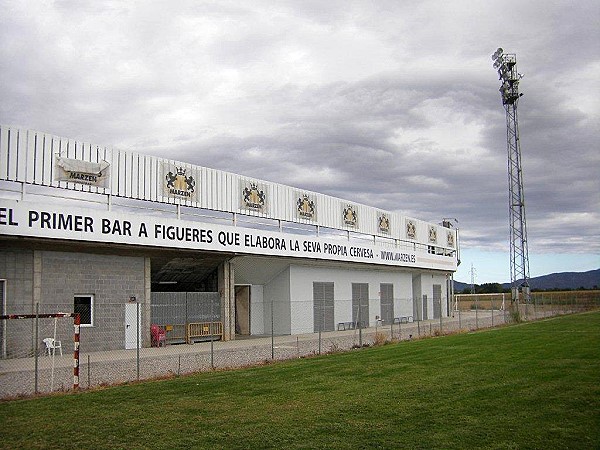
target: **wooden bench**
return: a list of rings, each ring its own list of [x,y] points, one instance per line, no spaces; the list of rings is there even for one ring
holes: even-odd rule
[[[349,321],[351,322],[341,322],[337,324],[337,330],[340,331],[350,330],[358,328],[359,323],[358,322]]]
[[[408,323],[413,322],[413,316],[401,316],[403,317],[398,317],[394,318],[393,323],[395,324]]]
[[[196,339],[201,340],[207,340],[207,338],[215,337],[222,338],[223,334],[223,326],[222,322],[199,322],[197,323],[188,323],[186,327],[186,342],[190,344],[194,343]]]

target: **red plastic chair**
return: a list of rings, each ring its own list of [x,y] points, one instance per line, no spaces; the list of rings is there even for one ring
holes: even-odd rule
[[[163,328],[156,324],[151,324],[151,343],[152,347],[156,347],[165,346],[166,342],[166,332]]]

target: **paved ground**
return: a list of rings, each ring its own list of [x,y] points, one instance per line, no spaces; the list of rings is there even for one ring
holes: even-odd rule
[[[137,349],[86,353],[80,355],[80,388],[114,384],[144,379],[184,374],[215,369],[225,369],[260,364],[274,359],[281,360],[311,355],[347,350],[360,345],[372,345],[376,340],[409,339],[458,331],[489,327],[503,324],[509,316],[502,311],[469,311],[439,320],[432,320],[357,330],[322,332],[320,340],[318,333],[289,336],[275,336],[272,343],[272,336],[247,338],[224,342],[220,341],[175,345],[158,348],[139,348],[139,359]],[[0,398],[34,394],[36,385],[35,367],[36,363],[34,358],[0,360]],[[37,358],[37,392],[43,393],[60,390],[70,390],[73,385],[73,354],[65,352],[64,356],[41,356]]]

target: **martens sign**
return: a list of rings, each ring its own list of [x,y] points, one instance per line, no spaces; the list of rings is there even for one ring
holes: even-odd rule
[[[455,259],[447,256],[414,253],[409,251],[366,244],[356,244],[350,241],[326,239],[237,227],[194,222],[167,217],[156,217],[112,212],[94,209],[75,208],[0,199],[0,235],[108,243],[129,244],[245,254],[291,257],[409,267],[419,267],[443,270],[456,270]]]

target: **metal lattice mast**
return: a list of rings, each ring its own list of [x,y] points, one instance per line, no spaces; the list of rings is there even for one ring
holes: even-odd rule
[[[513,302],[518,301],[521,290],[525,302],[529,302],[530,298],[528,245],[523,183],[517,109],[518,101],[523,94],[519,92],[519,81],[523,76],[517,72],[516,54],[504,54],[502,48],[498,48],[492,57],[494,65],[498,72],[501,83],[500,91],[503,105],[506,113],[507,133],[509,199],[510,255],[511,289]]]

